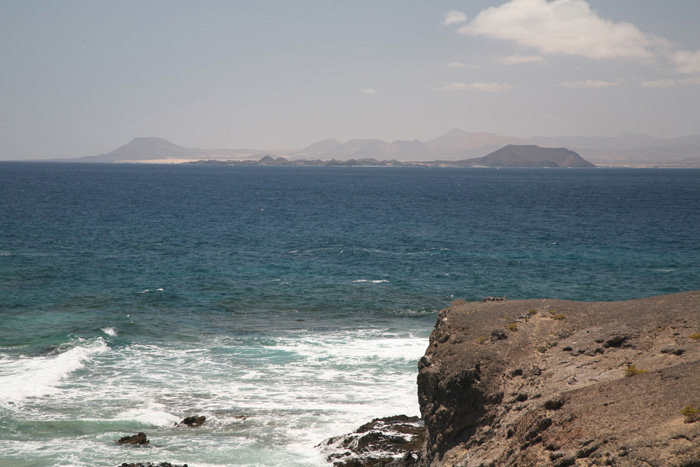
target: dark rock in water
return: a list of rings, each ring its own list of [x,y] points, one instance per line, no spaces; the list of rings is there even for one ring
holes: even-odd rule
[[[191,417],[186,417],[183,421],[182,419],[181,425],[185,425],[191,427],[198,427],[202,425],[206,422],[206,417],[204,416],[189,416]]]
[[[358,428],[356,432],[328,439],[317,446],[326,454],[327,461],[338,467],[368,467],[381,466],[404,467],[415,465],[425,438],[425,429],[420,418],[402,415],[377,419]]]
[[[168,462],[154,463],[123,463],[118,467],[188,467],[188,464],[172,464]]]
[[[137,435],[129,436],[125,436],[116,441],[119,444],[142,445],[150,444],[146,434],[140,431]]]

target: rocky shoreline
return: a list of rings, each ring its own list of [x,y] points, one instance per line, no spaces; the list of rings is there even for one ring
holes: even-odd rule
[[[115,442],[120,445],[133,446],[143,446],[150,445],[150,441],[144,432],[140,432],[135,435],[131,435],[123,436]],[[169,462],[148,462],[144,463],[142,462],[130,463],[124,462],[117,467],[188,467],[188,464],[173,464]],[[196,428],[201,426],[206,423],[206,416],[195,415],[193,416],[188,416],[179,423],[176,423],[175,426],[180,427],[185,427]]]
[[[397,463],[401,465],[414,463],[418,458],[425,441],[426,429],[420,417],[410,417],[403,415],[398,416],[375,419],[359,428],[355,432],[345,435],[329,438],[317,446],[325,455],[327,461],[337,467],[386,466]]]
[[[336,454],[329,453],[328,461],[340,467],[353,466],[475,466],[482,467],[521,466],[602,466],[635,467],[639,466],[700,467],[700,292],[684,293],[618,302],[576,302],[560,300],[493,300],[476,303],[457,303],[439,312],[426,354],[419,362],[418,395],[424,429],[404,451],[391,451],[379,442],[378,455],[371,454],[371,441],[394,436],[377,426],[350,435],[326,441],[323,446],[336,446]]]

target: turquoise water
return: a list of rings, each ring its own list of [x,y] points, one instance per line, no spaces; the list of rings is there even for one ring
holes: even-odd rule
[[[326,437],[346,432],[377,416],[418,413],[415,385],[416,362],[425,349],[436,311],[456,298],[477,299],[493,294],[514,299],[544,297],[584,300],[615,300],[700,289],[700,172],[696,170],[583,169],[579,170],[176,166],[0,163],[0,466],[116,466],[123,462],[165,461],[195,466],[256,465],[324,466],[323,457],[314,446]],[[140,431],[148,433],[151,447],[131,449],[115,445],[114,439]],[[185,415],[206,414],[209,423],[197,430],[174,427]]]

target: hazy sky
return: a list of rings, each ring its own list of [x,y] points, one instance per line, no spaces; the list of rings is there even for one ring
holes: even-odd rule
[[[666,137],[700,133],[700,0],[515,0],[277,1],[83,0],[0,0],[0,159],[75,157],[108,152],[138,136],[160,136],[182,146],[212,148],[296,148],[325,138],[429,139],[455,127],[472,132],[483,131],[515,136],[613,136],[630,132]]]

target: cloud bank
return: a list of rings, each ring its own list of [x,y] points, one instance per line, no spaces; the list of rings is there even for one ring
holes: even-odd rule
[[[617,23],[601,18],[585,0],[513,0],[498,7],[491,7],[481,11],[471,22],[461,27],[458,32],[465,35],[480,36],[513,41],[520,46],[537,50],[542,54],[582,56],[597,59],[624,58],[650,60],[654,58],[653,48],[664,41],[643,32],[630,23]]]
[[[452,82],[436,88],[436,89],[447,91],[455,91],[472,90],[482,92],[494,93],[506,91],[515,88],[515,86],[505,83],[489,82],[463,83],[464,82]]]
[[[584,81],[569,82],[565,82],[561,84],[562,87],[573,88],[591,89],[595,89],[616,86],[620,83],[619,82],[600,80],[582,80]]]
[[[500,62],[507,65],[523,64],[528,63],[544,63],[544,57],[537,55],[524,55],[516,54],[496,59]]]
[[[463,23],[467,21],[467,16],[462,11],[452,10],[446,13],[442,23],[444,26],[448,26],[452,24],[458,24]]]
[[[661,88],[665,88],[674,87],[676,84],[675,80],[669,79],[660,79],[658,80],[644,81],[640,83],[640,86],[644,87]]]
[[[672,59],[676,66],[676,70],[680,73],[700,73],[700,51],[694,52],[685,51],[681,50],[674,53],[673,52]]]

